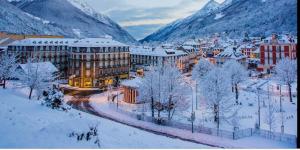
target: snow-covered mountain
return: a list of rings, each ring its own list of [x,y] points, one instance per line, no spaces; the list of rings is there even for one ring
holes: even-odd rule
[[[48,21],[34,16],[24,12],[18,8],[12,5],[8,2],[5,0],[0,0],[0,31],[4,31],[12,33],[23,34],[27,33],[34,34],[49,34],[60,35],[64,35],[65,31],[61,28],[56,26]],[[75,36],[74,34],[70,34],[70,36]]]
[[[250,36],[268,35],[274,32],[288,32],[293,34],[297,34],[297,0],[226,0],[221,4],[213,0],[210,0],[204,7],[194,14],[186,18],[178,20],[169,24],[143,39],[141,42],[158,41],[173,41],[210,35],[214,33],[226,33],[230,36],[241,36],[243,33],[248,32]]]
[[[122,42],[127,43],[135,43],[136,41],[130,34],[109,18],[99,13],[94,10],[86,3],[82,1],[78,0],[9,0],[11,4],[15,5],[18,9],[24,11],[22,14],[26,14],[32,18],[38,19],[42,22],[49,24],[57,29],[56,30],[60,29],[60,34],[69,37],[78,37],[82,38],[87,37],[92,37],[90,38],[106,35],[106,34],[111,36],[115,39]],[[33,33],[46,34],[42,29],[41,32],[22,31],[22,33],[26,33],[31,34]],[[47,34],[56,34],[59,32],[49,32]],[[8,10],[8,12],[14,12],[13,8],[12,10]],[[37,25],[37,28],[44,28],[38,25]],[[12,29],[8,32],[15,32]],[[29,22],[24,22],[24,24],[29,24]],[[0,26],[5,29],[5,26]],[[13,20],[15,18],[8,18]],[[0,1],[6,1],[2,0]]]

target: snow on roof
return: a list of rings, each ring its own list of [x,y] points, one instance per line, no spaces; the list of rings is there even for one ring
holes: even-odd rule
[[[160,56],[164,57],[173,56],[178,56],[184,55],[188,54],[184,52],[179,50],[169,49],[164,48],[160,47],[152,48],[148,47],[136,46],[135,47],[131,47],[130,50],[130,54],[140,55],[155,56]]]
[[[8,38],[0,38],[0,46],[5,47],[6,47],[11,43],[15,41],[14,39]]]
[[[42,72],[53,73],[58,71],[58,69],[50,62],[37,62],[39,63],[35,63],[27,64],[29,63],[23,64],[21,64],[19,65],[22,70],[26,73],[28,73],[30,65],[32,66],[32,69],[36,69],[37,67],[38,72]]]
[[[10,45],[15,46],[49,46],[53,45],[62,46],[60,45],[79,47],[94,47],[113,46],[128,46],[124,44],[117,41],[113,40],[111,36],[102,36],[104,37],[96,38],[87,38],[81,39],[61,38],[31,38],[25,39],[11,43]]]
[[[199,45],[199,43],[194,40],[189,40],[185,42],[184,41],[183,45],[190,46],[195,45]]]
[[[110,37],[104,37],[100,38],[88,38],[76,40],[75,39],[74,43],[68,45],[70,46],[77,47],[95,47],[112,46],[129,46],[127,45],[114,40]]]
[[[140,83],[141,83],[141,78],[139,77],[137,77],[131,80],[125,80],[121,82],[121,85],[135,88],[138,88]]]
[[[75,39],[63,38],[26,38],[28,39],[19,40],[14,42],[8,45],[15,46],[46,46],[55,45],[59,46],[63,45],[67,45],[73,42],[74,42]]]
[[[251,43],[245,43],[241,45],[236,49],[239,51],[241,51],[243,49],[248,49],[255,48],[255,45]]]
[[[252,52],[255,53],[260,53],[260,49],[258,47]]]
[[[187,50],[194,49],[194,47],[190,46],[182,46],[183,49]]]
[[[215,56],[216,57],[220,57],[218,58],[222,57],[234,59],[238,60],[244,58],[248,57],[246,56],[242,53],[239,51],[238,51],[235,46],[230,46],[228,47],[222,52]],[[237,50],[233,50],[235,49]]]
[[[287,34],[282,34],[284,35],[279,35],[278,34],[277,39],[274,40],[274,42],[278,42],[278,44],[294,43],[297,43],[297,38],[291,35]],[[271,37],[274,35],[269,36],[263,40],[265,44],[266,43],[272,43],[273,41],[273,37]]]

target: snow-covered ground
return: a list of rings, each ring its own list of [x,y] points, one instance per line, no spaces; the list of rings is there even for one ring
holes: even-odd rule
[[[27,89],[15,86],[10,83],[7,89],[0,89],[0,120],[1,124],[0,133],[0,148],[98,148],[92,141],[81,141],[77,142],[76,138],[67,136],[72,132],[83,132],[89,130],[89,126],[98,124],[99,135],[101,148],[209,148],[208,146],[197,144],[163,136],[154,134],[141,130],[101,118],[72,109],[68,112],[53,110],[40,104],[40,101],[32,100],[27,99]]]
[[[249,79],[241,83],[240,87],[239,100],[242,104],[240,107],[238,116],[240,117],[240,124],[239,129],[254,128],[258,117],[257,112],[258,110],[257,99],[258,101],[256,88],[260,86],[262,90],[260,94],[261,103],[263,100],[267,106],[268,98],[268,86],[269,88],[269,97],[274,103],[277,110],[279,110],[279,91],[276,87],[276,82],[272,80],[268,83],[266,79]],[[288,92],[286,86],[282,86],[282,106],[285,113],[285,121],[284,123],[285,127],[284,132],[288,134],[296,135],[297,131],[297,92],[296,90],[297,86],[297,82],[292,85],[292,94],[296,96],[293,98],[294,104],[289,101]],[[210,127],[215,128],[216,125],[214,124],[211,113],[205,109],[205,103],[200,96],[197,108],[196,110],[195,105],[195,99],[194,102],[194,108],[196,115],[195,125],[203,125],[206,127]],[[149,105],[144,106],[143,104],[129,104],[122,101],[123,94],[120,94],[119,99],[119,108],[128,112],[135,113],[140,113],[144,111],[146,115],[151,116],[151,111]],[[112,103],[107,101],[107,93],[102,93],[104,94],[97,95],[91,98],[91,100],[108,109],[116,109],[116,103]],[[183,112],[175,112],[173,119],[175,121],[190,124],[189,118],[191,114],[191,106],[189,109]],[[269,129],[265,121],[267,107],[263,107],[263,102],[261,105],[261,128],[267,130]],[[275,132],[281,132],[281,121],[279,111],[276,114],[276,118]],[[226,123],[221,124],[221,129],[231,131],[233,130],[233,126]],[[192,99],[192,90],[190,94],[190,99]],[[167,114],[161,114],[166,117]],[[234,99],[234,95],[232,95],[232,99]],[[115,90],[114,94],[118,93]],[[105,98],[105,101],[100,100]]]
[[[149,122],[141,121],[137,120],[135,116],[131,116],[132,112],[136,113],[140,113],[140,106],[132,104],[128,104],[121,101],[122,95],[120,95],[119,103],[118,108],[116,102],[112,102],[107,100],[107,93],[97,94],[93,95],[90,99],[90,103],[98,112],[122,122],[131,124],[136,126],[140,126],[147,129],[161,131],[165,133],[170,133],[173,135],[177,135],[183,137],[187,137],[194,140],[203,142],[208,144],[215,145],[222,147],[226,147],[250,148],[280,148],[287,147],[292,148],[296,146],[293,144],[287,143],[271,140],[260,137],[254,136],[250,137],[246,137],[238,140],[233,140],[231,139],[218,137],[200,133],[193,133],[189,130],[184,130],[163,126],[157,125]],[[113,94],[117,94],[118,92],[114,90]],[[131,113],[126,113],[130,111]],[[260,141],[259,143],[255,141]]]
[[[258,117],[257,113],[258,109],[256,88],[259,87],[263,90],[260,92],[261,106],[261,129],[269,130],[269,126],[265,123],[266,113],[267,107],[263,107],[263,100],[267,106],[268,94],[268,86],[269,88],[269,99],[274,102],[277,111],[275,115],[276,115],[275,131],[280,133],[281,129],[281,122],[279,110],[279,91],[276,89],[276,85],[275,81],[271,80],[268,83],[266,79],[250,79],[244,81],[240,86],[240,94],[239,100],[242,104],[239,110],[238,116],[240,119],[239,125],[239,129],[254,128]],[[122,101],[122,94],[119,95],[119,106],[117,111],[116,102],[111,102],[107,100],[107,93],[103,93],[92,96],[90,100],[92,105],[99,110],[102,111],[108,112],[113,115],[118,116],[121,112],[123,116],[128,112],[128,116],[134,113],[139,114],[144,111],[147,116],[151,116],[151,111],[149,106],[143,106],[143,104],[129,104]],[[289,102],[289,98],[287,92],[287,90],[283,85],[282,90],[282,105],[285,112],[284,118],[284,133],[293,135],[297,135],[297,93],[296,89],[297,87],[297,83],[292,84],[292,93],[296,96],[292,98],[294,103]],[[194,108],[196,115],[195,125],[203,125],[206,127],[215,128],[216,126],[213,121],[211,114],[205,110],[205,103],[200,98],[199,104],[197,109]],[[173,119],[173,121],[189,124],[190,126],[191,122],[188,119],[191,113],[191,108],[186,111],[182,112],[175,112]],[[222,130],[233,131],[233,126],[227,123],[223,122],[220,127]],[[189,98],[192,99],[192,91]],[[117,90],[112,93],[116,94]],[[234,100],[234,95],[232,97]]]

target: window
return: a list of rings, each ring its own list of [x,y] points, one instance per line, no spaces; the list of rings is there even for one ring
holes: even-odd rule
[[[90,66],[90,62],[86,62],[86,68],[89,69],[91,65]]]
[[[86,70],[86,76],[89,77],[90,75],[90,70]]]

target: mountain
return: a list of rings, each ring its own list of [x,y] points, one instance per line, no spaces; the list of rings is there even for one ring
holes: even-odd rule
[[[0,31],[3,31],[11,33],[24,34],[28,33],[33,34],[47,34],[64,35],[65,31],[49,22],[47,20],[43,20],[37,17],[35,17],[29,14],[24,12],[18,8],[12,5],[8,2],[5,0],[0,0]],[[70,34],[70,36],[76,36],[71,34]]]
[[[106,34],[112,36],[116,40],[126,43],[135,43],[136,41],[130,34],[109,18],[97,12],[91,8],[88,4],[83,2],[79,0],[8,0],[19,9],[26,13],[33,18],[41,20],[44,24],[48,24],[56,28],[61,30],[60,34],[66,37],[75,37],[79,38],[90,37],[90,38],[102,36]],[[40,34],[46,34],[43,32],[37,32]],[[53,34],[57,34],[57,32],[49,32]],[[24,33],[32,34],[32,32],[26,32]]]
[[[161,41],[159,42],[183,40],[191,38],[202,37],[217,33],[225,33],[231,37],[242,36],[246,31],[251,36],[269,35],[273,32],[288,32],[293,34],[297,34],[297,0],[227,0],[220,4],[212,0],[210,0],[204,7],[194,14],[184,19],[181,19],[169,24],[148,36],[140,41],[142,42]]]

